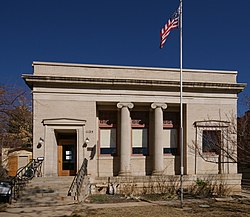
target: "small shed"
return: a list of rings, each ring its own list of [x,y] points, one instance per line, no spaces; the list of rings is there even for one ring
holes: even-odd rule
[[[15,176],[18,169],[27,165],[32,158],[32,149],[30,148],[25,148],[21,147],[19,148],[3,148],[2,153],[2,162],[4,169],[5,167],[8,172],[8,175],[11,176]]]

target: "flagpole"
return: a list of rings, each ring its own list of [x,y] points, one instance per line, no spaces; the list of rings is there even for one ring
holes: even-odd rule
[[[180,198],[181,206],[183,209],[183,184],[184,166],[184,157],[183,132],[183,104],[182,99],[183,95],[182,76],[182,0],[180,0],[180,24],[179,22],[180,28],[180,154],[181,159],[180,174],[180,188],[181,192]]]
[[[180,196],[181,206],[183,209],[183,186],[184,166],[184,154],[183,135],[183,104],[182,99],[183,95],[182,76],[182,0],[180,0],[180,4],[178,8],[178,11],[176,11],[173,17],[167,21],[167,22],[163,28],[161,29],[160,34],[161,41],[160,42],[160,48],[162,48],[171,30],[175,28],[179,27],[180,31],[180,136],[179,134],[180,142],[180,169]]]

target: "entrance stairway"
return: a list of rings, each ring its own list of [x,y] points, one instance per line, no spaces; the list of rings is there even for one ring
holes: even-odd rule
[[[20,196],[17,200],[17,201],[12,204],[12,206],[17,207],[25,207],[30,206],[28,207],[50,206],[57,206],[69,204],[73,204],[75,199],[71,196],[67,196],[67,194],[74,177],[73,176],[69,176],[65,177],[59,176],[61,177],[36,177],[29,181],[25,187],[21,192]]]

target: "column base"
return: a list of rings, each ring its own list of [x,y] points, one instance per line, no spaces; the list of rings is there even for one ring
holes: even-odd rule
[[[159,176],[163,175],[163,171],[153,171],[152,174],[152,176]]]
[[[131,172],[129,171],[120,171],[118,175],[119,176],[131,176]]]

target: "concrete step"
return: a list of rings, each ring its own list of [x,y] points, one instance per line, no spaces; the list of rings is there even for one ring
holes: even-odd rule
[[[250,197],[250,190],[248,189],[242,189],[241,195],[244,196],[244,197],[249,199]]]
[[[59,198],[53,199],[49,198],[45,198],[37,200],[33,200],[32,198],[27,198],[29,199],[21,200],[22,201],[19,200],[11,205],[13,207],[25,207],[46,206],[58,206],[73,204],[77,202],[72,198]]]
[[[41,177],[37,177],[32,180],[32,181],[27,184],[27,186],[34,187],[38,187],[42,188],[43,187],[50,188],[61,189],[65,188],[69,188],[73,180],[73,177],[67,178],[56,177],[52,179],[50,176],[50,178],[44,177],[46,178]]]
[[[24,188],[22,192],[21,191],[20,196],[17,200],[12,206],[16,207],[39,206],[50,206],[67,204],[71,204],[75,202],[73,196],[67,196],[68,191],[70,187],[74,177],[37,177],[33,179],[24,187]]]
[[[250,190],[250,179],[242,179],[241,183],[242,189],[246,189]]]
[[[68,176],[70,177],[36,177],[32,179],[30,183],[33,184],[47,185],[50,184],[54,185],[63,184],[69,184],[69,183],[71,184],[74,178],[73,176]]]
[[[247,185],[249,185],[250,187],[250,179],[242,179],[241,183]]]

